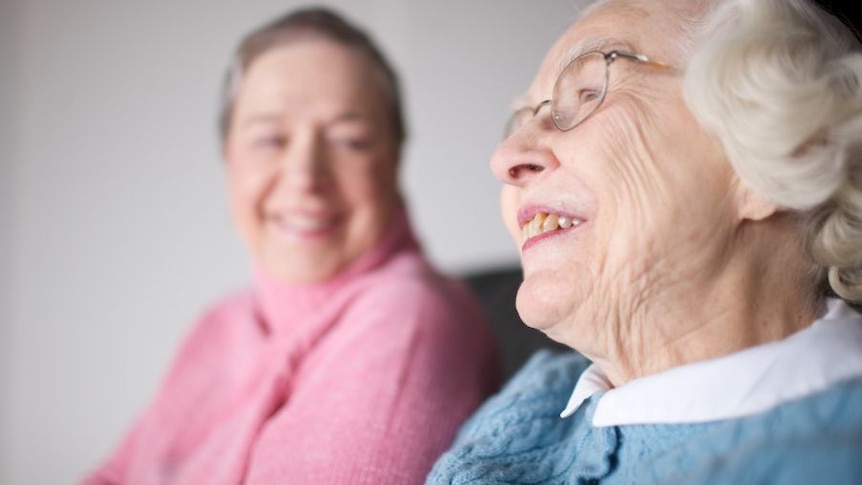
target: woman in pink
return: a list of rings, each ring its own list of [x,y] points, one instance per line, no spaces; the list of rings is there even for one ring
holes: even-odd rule
[[[410,227],[398,186],[399,154],[405,136],[396,75],[365,33],[330,11],[316,8],[295,11],[249,34],[239,46],[227,79],[221,127],[233,216],[254,261],[254,286],[211,305],[187,337],[153,402],[144,411],[113,455],[82,482],[86,484],[399,484],[422,483],[436,457],[447,448],[460,424],[497,386],[497,356],[481,310],[465,286],[436,272],[425,260]]]

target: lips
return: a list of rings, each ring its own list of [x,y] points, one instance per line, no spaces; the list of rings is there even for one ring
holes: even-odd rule
[[[278,213],[270,215],[269,222],[283,234],[294,237],[311,237],[323,235],[332,230],[336,227],[339,221],[338,216],[330,213],[296,212],[290,212],[286,213]]]

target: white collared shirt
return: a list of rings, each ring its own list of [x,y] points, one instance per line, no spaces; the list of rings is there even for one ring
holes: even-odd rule
[[[598,392],[605,392],[598,401],[592,424],[598,427],[631,424],[650,424],[693,423],[741,417],[768,410],[780,404],[821,391],[840,381],[862,376],[862,316],[839,299],[829,299],[827,314],[810,326],[780,341],[749,348],[724,357],[677,367],[657,374],[634,380],[615,389],[600,368],[593,363],[581,376],[561,417],[571,416],[587,398]]]

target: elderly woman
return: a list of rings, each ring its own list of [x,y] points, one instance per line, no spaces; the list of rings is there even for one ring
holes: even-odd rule
[[[188,336],[154,401],[144,412],[113,456],[86,480],[86,484],[238,484],[242,483],[353,484],[422,483],[436,458],[449,446],[460,424],[494,390],[497,378],[496,352],[477,303],[463,284],[438,273],[427,263],[411,231],[397,181],[400,148],[406,136],[395,74],[368,36],[331,11],[315,8],[295,11],[249,34],[239,46],[227,77],[221,128],[233,217],[253,259],[254,287],[225,298],[208,309]]]
[[[503,182],[502,213],[520,249],[524,275],[516,303],[522,320],[578,352],[536,355],[464,425],[453,447],[436,463],[427,483],[720,483],[862,483],[862,317],[851,308],[862,300],[862,49],[851,31],[809,0],[606,0],[587,8],[550,50],[529,90],[518,100],[508,133],[491,160],[493,173]]]

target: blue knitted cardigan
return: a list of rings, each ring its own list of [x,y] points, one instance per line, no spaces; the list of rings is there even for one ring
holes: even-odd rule
[[[558,415],[565,406],[578,379],[591,362],[577,354],[540,351],[510,380],[501,392],[487,401],[462,427],[452,447],[436,463],[427,480],[428,485],[451,484],[833,484],[862,484],[862,379],[845,380],[821,392],[788,402],[756,415],[697,424],[659,424],[595,427],[590,424],[601,393],[594,394],[570,417],[563,419]]]

